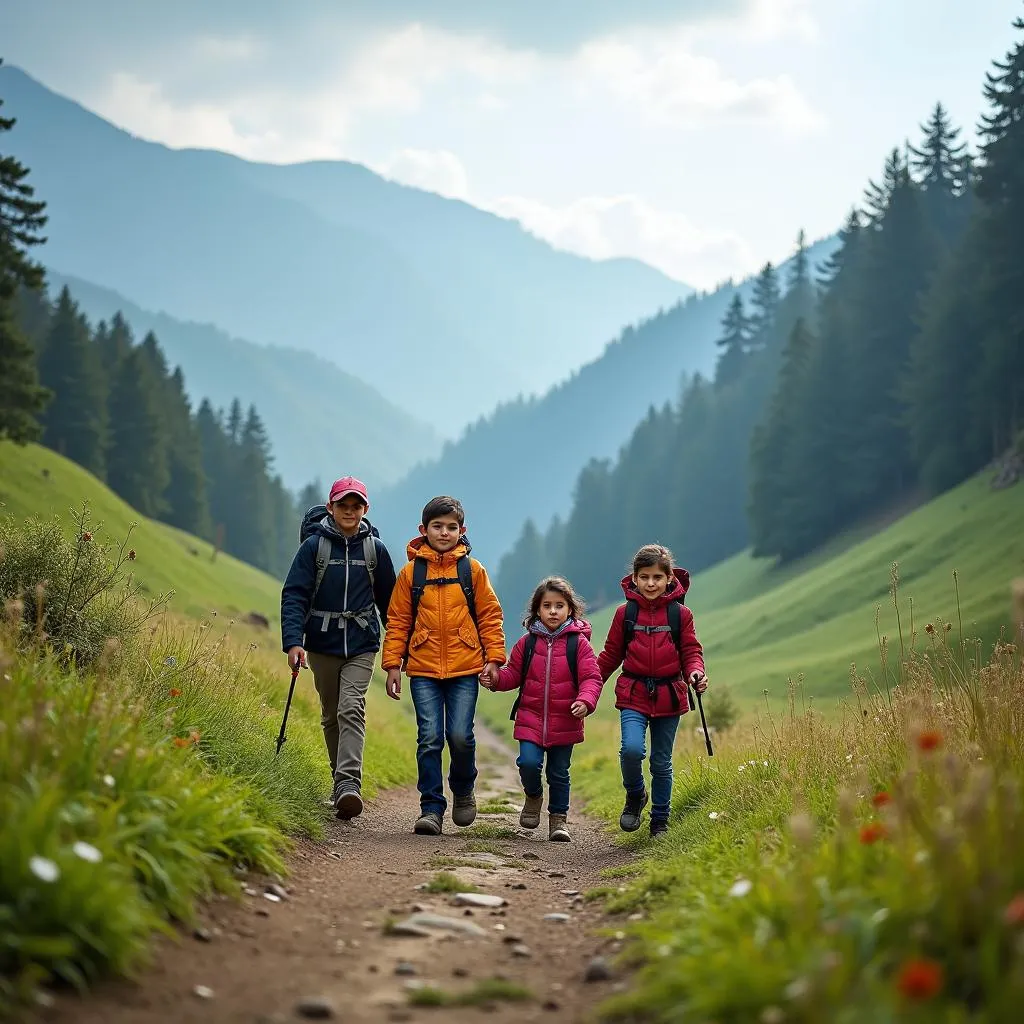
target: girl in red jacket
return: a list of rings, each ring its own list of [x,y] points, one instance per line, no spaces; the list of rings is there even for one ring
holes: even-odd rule
[[[604,683],[594,650],[590,644],[591,626],[582,618],[583,604],[568,581],[560,577],[549,577],[539,582],[523,623],[529,632],[519,639],[491,689],[506,691],[521,688],[510,717],[515,722],[514,735],[521,747],[517,762],[526,797],[520,818],[521,827],[532,830],[539,825],[543,798],[541,775],[546,757],[550,841],[569,842],[571,837],[566,826],[570,791],[570,761],[574,744],[584,741],[583,718],[594,712]]]
[[[679,717],[688,711],[687,681],[701,694],[707,687],[702,647],[696,635],[692,612],[682,603],[689,586],[689,572],[674,566],[671,552],[661,544],[642,546],[633,559],[633,574],[620,581],[628,603],[617,608],[599,661],[602,679],[606,681],[621,664],[623,668],[616,685],[616,707],[620,712],[621,743],[620,764],[626,799],[619,826],[628,833],[639,829],[642,811],[649,801],[642,768],[646,736],[650,730],[651,814],[650,829],[652,837],[667,832],[673,780],[672,754]]]

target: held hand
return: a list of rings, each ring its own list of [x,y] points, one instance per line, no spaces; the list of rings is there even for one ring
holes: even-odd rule
[[[693,685],[695,690],[698,694],[702,694],[707,690],[708,686],[706,675],[700,671],[693,671],[690,676],[690,680]]]
[[[401,681],[401,668],[392,668],[387,671],[386,690],[388,696],[395,700],[399,700],[402,688]]]
[[[496,685],[494,680],[489,675],[482,671],[479,677],[479,682],[481,686],[490,691],[494,691]]]
[[[300,668],[304,668],[308,667],[306,652],[302,646],[297,645],[290,648],[287,655],[289,667],[294,672]]]
[[[485,664],[481,674],[481,679],[487,679],[488,683],[486,684],[488,689],[494,689],[498,686],[500,671],[500,667],[498,662],[490,661]]]
[[[576,700],[571,706],[571,712],[575,717],[580,718],[586,717],[590,712],[589,708],[582,700]]]

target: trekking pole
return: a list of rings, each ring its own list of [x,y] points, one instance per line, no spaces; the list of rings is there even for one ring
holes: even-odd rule
[[[280,731],[276,743],[276,750],[275,757],[279,754],[282,747],[286,740],[285,730],[295,685],[299,672],[298,665],[293,670],[285,709]]]
[[[705,739],[707,752],[709,756],[714,756],[711,740],[702,704],[702,696],[700,692],[696,692],[696,700],[700,713]],[[691,684],[690,689],[692,695],[695,691]]]

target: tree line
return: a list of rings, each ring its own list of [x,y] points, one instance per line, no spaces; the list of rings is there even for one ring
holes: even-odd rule
[[[915,496],[939,494],[983,468],[1010,445],[1020,429],[1024,399],[1024,40],[987,74],[984,89],[988,110],[981,120],[977,150],[972,154],[941,103],[933,109],[918,143],[893,150],[842,228],[838,249],[818,274],[808,264],[802,231],[784,279],[770,262],[759,273],[750,303],[735,295],[722,320],[715,374],[683,379],[677,401],[652,408],[614,459],[593,460],[578,474],[571,513],[542,530],[531,519],[498,570],[498,588],[510,608],[523,603],[539,575],[563,571],[595,605],[614,600],[632,550],[650,540],[667,543],[690,570],[702,569],[750,545],[754,555],[787,561],[802,557],[852,524]]]

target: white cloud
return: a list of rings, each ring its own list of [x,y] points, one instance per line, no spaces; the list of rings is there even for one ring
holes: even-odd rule
[[[605,92],[635,116],[650,118],[679,127],[697,127],[713,119],[729,118],[770,124],[792,133],[813,131],[824,122],[786,73],[742,81],[727,74],[715,59],[695,52],[691,34],[681,32],[659,38],[630,41],[609,38],[586,44],[575,58],[581,78],[580,87],[591,94]]]
[[[528,230],[557,247],[599,259],[621,256],[634,257],[656,267],[675,279],[697,287],[711,287],[731,276],[737,276],[756,270],[757,261],[745,240],[734,232],[704,229],[697,226],[684,213],[656,208],[638,195],[584,197],[564,206],[554,206],[523,197],[508,196],[486,205],[496,213],[518,221]]]
[[[383,163],[373,168],[384,176],[395,181],[452,198],[469,199],[469,186],[467,172],[461,160],[449,150],[428,150],[407,148],[395,152]]]

